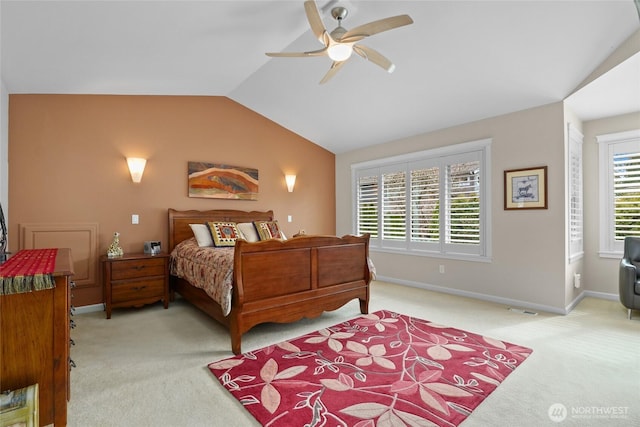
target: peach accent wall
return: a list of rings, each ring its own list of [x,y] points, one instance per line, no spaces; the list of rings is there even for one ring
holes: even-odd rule
[[[142,252],[144,240],[162,240],[163,249],[167,247],[167,209],[211,209],[272,210],[288,237],[303,228],[309,234],[335,234],[335,155],[226,97],[62,95],[32,95],[12,94],[9,98],[9,238],[11,252],[18,250],[18,228],[21,223],[95,222],[99,224],[99,254],[105,253],[115,231],[121,232],[120,241],[125,252]],[[189,198],[187,192],[187,161],[216,162],[259,169],[259,201],[247,201]],[[76,289],[74,304],[78,306],[102,302],[102,288],[99,282],[80,286]],[[148,158],[141,184],[132,183],[125,159],[128,156]],[[287,192],[284,175],[288,173],[297,174],[294,193]],[[140,215],[140,225],[131,225],[131,214]],[[292,215],[293,222],[287,223],[287,215]]]

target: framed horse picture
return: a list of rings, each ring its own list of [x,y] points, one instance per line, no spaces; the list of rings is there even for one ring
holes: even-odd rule
[[[532,209],[548,209],[547,180],[547,166],[509,170],[504,171],[504,209],[509,210]]]

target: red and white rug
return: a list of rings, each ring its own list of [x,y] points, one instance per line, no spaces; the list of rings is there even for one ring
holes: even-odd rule
[[[207,366],[224,387],[264,426],[349,426],[362,427],[385,426],[457,426],[531,354],[532,349],[384,310],[367,315],[278,344],[212,363]]]

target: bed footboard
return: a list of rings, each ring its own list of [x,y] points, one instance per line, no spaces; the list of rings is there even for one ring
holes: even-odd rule
[[[305,318],[317,317],[325,311],[332,311],[354,299],[359,299],[361,313],[368,314],[370,273],[368,263],[368,253],[369,235],[336,237],[332,236],[304,236],[285,241],[273,240],[254,243],[238,241],[235,248],[234,267],[234,289],[232,310],[229,319],[233,353],[241,353],[241,335],[256,325],[267,322],[289,323]]]

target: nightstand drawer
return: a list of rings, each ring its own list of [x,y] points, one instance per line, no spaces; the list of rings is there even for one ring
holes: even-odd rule
[[[119,280],[155,276],[161,276],[165,274],[165,260],[161,258],[154,259],[151,258],[147,259],[139,259],[113,262],[111,266],[111,280]]]
[[[133,281],[117,282],[112,282],[112,294],[111,299],[113,304],[157,297],[162,298],[164,294],[165,280],[163,276],[155,279],[146,279]]]

